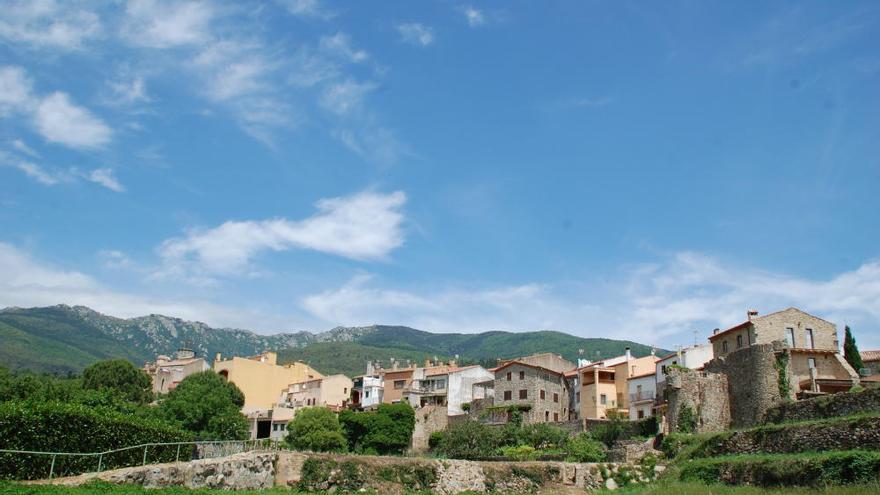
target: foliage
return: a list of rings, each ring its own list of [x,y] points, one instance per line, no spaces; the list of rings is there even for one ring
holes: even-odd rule
[[[604,444],[596,440],[588,433],[582,433],[569,439],[566,445],[566,456],[565,460],[569,462],[603,462],[606,456]]]
[[[788,376],[788,367],[790,359],[790,356],[788,352],[782,352],[776,356],[774,364],[777,374],[777,380],[779,395],[785,400],[790,400],[790,389],[791,389]]]
[[[618,440],[627,436],[629,428],[629,422],[618,416],[609,416],[609,420],[604,423],[591,426],[589,432],[593,438],[602,442],[607,446],[610,447]]]
[[[338,419],[341,425],[349,450],[357,453],[400,454],[409,447],[415,423],[415,413],[409,404],[405,403],[397,404],[381,404],[376,412],[357,412],[346,410],[341,412]]]
[[[697,417],[694,409],[687,405],[684,405],[679,412],[677,427],[678,432],[683,433],[693,433],[696,431],[697,423]]]
[[[537,450],[562,449],[569,438],[569,433],[564,429],[545,423],[535,423],[520,427],[517,436],[517,443],[520,445],[527,445]]]
[[[129,361],[122,359],[115,359],[98,362],[89,366],[83,371],[82,380],[82,385],[84,389],[100,391],[107,389],[118,391],[125,400],[136,403],[144,404],[152,400],[151,379],[144,371],[137,368]]]
[[[433,450],[437,448],[443,439],[444,433],[443,431],[436,431],[431,433],[429,437],[428,444],[429,448]]]
[[[198,438],[204,440],[241,440],[247,438],[249,427],[248,422],[239,412],[244,402],[244,394],[232,383],[227,381],[211,370],[189,375],[176,386],[160,404],[159,411],[163,418],[177,423],[185,430],[195,433]]]
[[[437,447],[437,452],[445,457],[460,459],[476,459],[488,457],[495,455],[498,448],[502,446],[501,439],[501,429],[489,427],[472,420],[466,420],[451,424],[444,433]]]
[[[463,412],[467,412],[470,411],[471,407],[471,403],[462,403],[461,406],[461,408]]]
[[[657,416],[650,416],[636,422],[637,427],[636,432],[637,436],[651,437],[655,436],[659,430],[659,424]]]
[[[80,404],[49,402],[42,403],[11,401],[0,405],[0,449],[63,452],[99,452],[151,442],[170,442],[191,440],[190,435],[166,422],[155,419],[138,417],[103,408],[88,407]],[[48,476],[51,459],[46,456],[25,456],[10,454],[0,454],[0,477],[13,478],[42,478]],[[73,474],[96,469],[97,457],[57,457],[55,465],[55,475]],[[140,462],[144,450],[132,450],[105,456],[102,461],[103,467],[110,468]],[[148,452],[149,459],[156,461],[173,460],[177,449],[156,447]]]
[[[880,472],[880,452],[870,451],[838,451],[812,454],[756,455],[717,457],[693,460],[681,466],[680,478],[685,481],[699,481],[707,483],[723,482],[771,487],[776,486],[817,486],[875,482]]]
[[[346,448],[346,440],[341,426],[336,416],[329,408],[321,407],[310,407],[298,412],[288,427],[288,434],[285,438],[286,443],[295,449],[319,452],[344,452]]]
[[[506,446],[501,448],[501,454],[505,457],[513,460],[520,461],[533,460],[537,459],[539,452],[534,447],[527,445],[520,445],[516,446]]]
[[[864,368],[864,364],[854,337],[848,324],[845,328],[844,359],[852,366],[857,373]]]

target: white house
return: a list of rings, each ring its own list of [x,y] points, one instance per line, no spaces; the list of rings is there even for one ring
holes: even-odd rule
[[[366,375],[353,378],[353,384],[351,400],[352,405],[357,408],[366,409],[376,408],[383,400],[383,379],[378,375]]]
[[[474,365],[455,369],[449,371],[448,376],[447,415],[458,415],[463,414],[462,404],[469,403],[475,399],[480,399],[486,397],[474,397],[475,389],[474,384],[490,380],[494,380],[494,374],[481,366]],[[484,389],[477,387],[477,393]]]
[[[662,357],[656,364],[656,376],[657,389],[662,391],[665,387],[666,371],[668,367],[675,365],[691,369],[700,369],[708,362],[713,359],[713,348],[712,344],[707,343],[705,344],[699,344],[683,348],[676,352]]]
[[[653,414],[653,408],[656,395],[657,384],[654,371],[627,378],[629,398],[629,418],[634,421],[648,417]]]

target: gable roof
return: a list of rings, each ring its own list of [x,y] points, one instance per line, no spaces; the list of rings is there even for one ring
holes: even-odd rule
[[[880,350],[870,350],[866,351],[859,352],[863,362],[864,361],[871,362],[876,361],[880,361]]]
[[[709,339],[710,342],[727,333],[736,330],[744,328],[753,323],[754,321],[763,319],[773,315],[789,311],[795,311],[823,321],[832,325],[834,325],[833,323],[794,307],[789,307],[781,310],[769,313],[765,315],[756,316],[751,319],[710,336]]]

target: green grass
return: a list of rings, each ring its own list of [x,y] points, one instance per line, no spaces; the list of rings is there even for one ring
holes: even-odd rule
[[[693,482],[662,481],[657,483],[645,486],[629,487],[611,492],[605,490],[601,493],[628,495],[806,495],[864,495],[880,493],[880,482],[866,485],[832,486],[815,489],[800,487],[778,488],[763,488],[748,486],[738,486],[710,485]]]

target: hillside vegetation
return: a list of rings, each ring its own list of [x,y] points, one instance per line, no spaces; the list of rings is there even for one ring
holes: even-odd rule
[[[574,361],[582,348],[590,359],[620,355],[628,345],[636,356],[649,354],[650,347],[632,342],[604,339],[586,339],[554,331],[510,333],[504,332],[437,334],[401,326],[338,327],[322,333],[301,332],[261,335],[247,330],[210,327],[206,324],[159,315],[125,319],[104,315],[85,307],[60,305],[46,308],[8,308],[0,311],[0,361],[11,368],[60,374],[77,373],[90,364],[103,359],[124,358],[139,366],[161,354],[169,354],[184,346],[190,347],[199,355],[211,360],[216,354],[248,356],[269,350],[280,351],[282,361],[305,360],[323,373],[362,374],[367,360],[389,361],[392,357],[403,363],[408,359],[420,362],[428,357],[449,358],[458,355],[462,361],[493,365],[497,358],[512,358],[536,352],[554,352]]]

